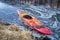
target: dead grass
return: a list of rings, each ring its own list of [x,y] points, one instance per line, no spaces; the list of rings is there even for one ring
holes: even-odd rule
[[[31,33],[30,31],[22,31],[19,26],[15,25],[12,24],[7,26],[8,25],[6,25],[1,22],[0,23],[0,40],[32,40]]]

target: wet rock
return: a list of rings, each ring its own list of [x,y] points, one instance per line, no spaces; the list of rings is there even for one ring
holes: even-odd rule
[[[11,25],[11,24],[7,22],[8,23],[3,23],[3,24],[8,26]]]
[[[33,37],[34,40],[50,40],[52,39],[47,36],[43,37],[45,36],[40,36],[42,37]]]
[[[46,37],[45,37],[41,40],[52,40],[50,38]]]

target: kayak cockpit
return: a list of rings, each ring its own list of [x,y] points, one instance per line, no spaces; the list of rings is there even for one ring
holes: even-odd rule
[[[33,18],[29,15],[24,15],[23,17],[27,19],[31,19]]]

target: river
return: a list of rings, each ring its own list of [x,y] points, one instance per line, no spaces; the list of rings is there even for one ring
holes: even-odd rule
[[[48,37],[52,39],[50,40],[60,40],[60,9],[50,8],[52,7],[40,5],[41,6],[34,6],[30,4],[26,3],[27,4],[23,4],[19,6],[20,5],[15,5],[15,6],[4,3],[0,2],[0,17],[3,21],[5,23],[9,22],[10,23],[20,25],[20,28],[23,30],[31,30],[29,29],[28,29],[24,26],[27,26],[23,24],[21,20],[18,16],[17,10],[19,9],[24,11],[31,15],[32,16],[36,17],[36,18],[48,27],[53,31],[53,35],[42,35],[44,36],[48,36]],[[42,34],[37,33],[37,32],[33,30],[31,31],[34,36],[40,37]]]

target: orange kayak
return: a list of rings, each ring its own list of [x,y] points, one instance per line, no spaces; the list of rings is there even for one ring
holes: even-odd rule
[[[34,17],[29,15],[29,14],[26,13],[19,10],[18,12],[19,18],[21,18],[22,21],[27,25],[33,29],[39,32],[40,33],[48,35],[51,35],[52,33],[53,32],[42,23]]]

